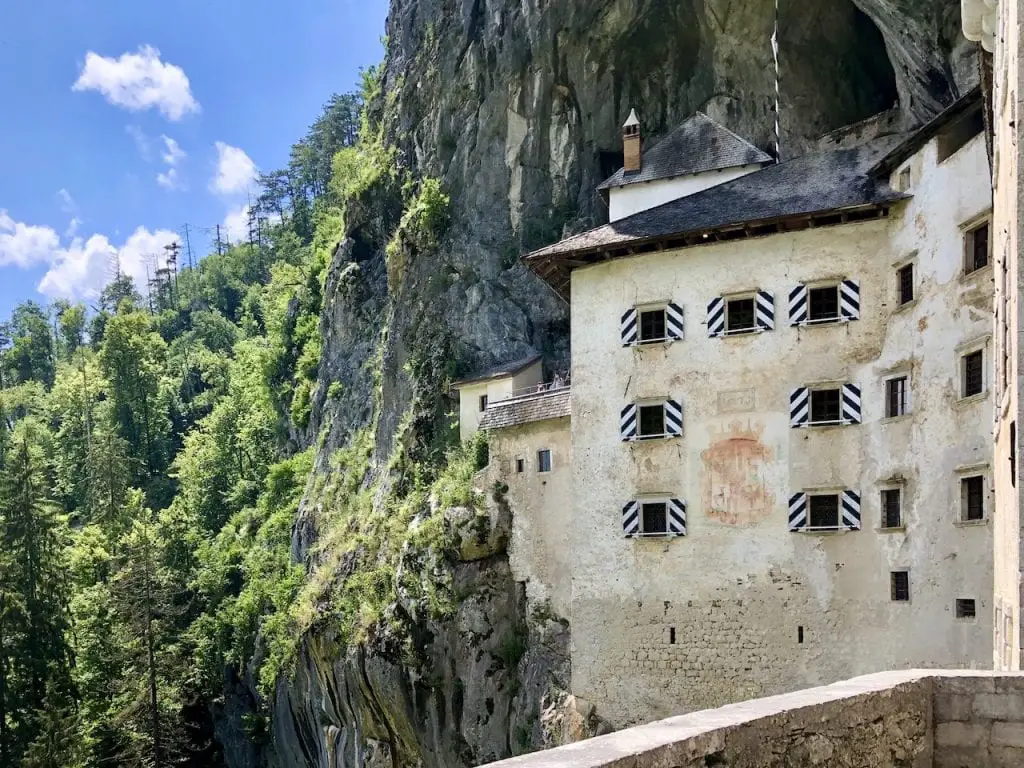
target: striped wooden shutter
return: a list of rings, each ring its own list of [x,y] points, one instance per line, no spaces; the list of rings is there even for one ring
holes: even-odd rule
[[[638,410],[636,404],[629,404],[620,412],[620,436],[622,441],[631,441],[636,439],[638,422],[637,424]]]
[[[802,492],[791,495],[789,500],[788,531],[799,531],[804,529],[807,524],[807,494]]]
[[[755,309],[756,325],[763,330],[774,330],[774,297],[771,292],[758,290],[755,302]]]
[[[842,317],[848,320],[855,320],[860,318],[860,286],[858,281],[849,279],[842,281],[839,287],[840,309],[840,313]]]
[[[806,322],[808,314],[808,290],[806,285],[801,284],[792,289],[789,295],[789,315],[790,325],[795,326]]]
[[[683,434],[683,412],[681,403],[673,400],[667,400],[664,406],[665,426],[666,434],[670,436],[678,436]]]
[[[708,304],[707,311],[707,332],[709,337],[719,337],[725,334],[725,302],[723,297],[717,297]]]
[[[791,427],[796,428],[807,426],[809,419],[809,389],[804,387],[795,389],[791,394],[790,401],[790,407]]]
[[[862,420],[861,405],[861,392],[859,386],[852,384],[846,384],[842,386],[841,398],[842,404],[842,418],[844,422],[852,424],[860,424]]]
[[[684,313],[682,307],[674,303],[669,303],[665,311],[667,338],[674,340],[684,340]]]
[[[631,538],[639,535],[640,529],[639,504],[636,500],[631,500],[625,504],[622,510],[622,526],[625,538]]]
[[[668,530],[669,534],[682,536],[686,536],[686,506],[684,502],[678,499],[669,499],[667,504],[668,512]]]
[[[638,313],[636,308],[631,308],[622,315],[620,323],[620,330],[622,346],[631,346],[636,344],[638,340]]]
[[[857,530],[861,530],[861,507],[860,496],[858,492],[847,489],[842,492],[841,500],[842,512],[842,519],[841,526],[851,531]]]

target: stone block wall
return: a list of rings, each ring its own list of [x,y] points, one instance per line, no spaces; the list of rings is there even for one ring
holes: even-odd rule
[[[493,768],[780,768],[1004,768],[1024,766],[1024,675],[995,672],[915,670],[874,674],[831,685],[731,705],[675,717],[555,749],[492,764]]]
[[[934,768],[1017,768],[1024,765],[1024,677],[1017,676],[957,677],[939,677],[933,679]]]

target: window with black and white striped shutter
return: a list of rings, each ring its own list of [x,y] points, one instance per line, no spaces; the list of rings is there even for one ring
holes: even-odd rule
[[[857,530],[861,530],[861,507],[860,494],[855,491],[847,489],[842,492],[841,504],[842,508],[842,518],[841,527],[851,531]]]
[[[774,303],[774,295],[768,291],[759,290],[756,295],[755,300],[755,318],[757,327],[763,330],[773,330],[775,310]]]
[[[842,419],[845,423],[852,424],[860,424],[862,420],[861,399],[861,392],[859,386],[852,384],[845,384],[842,386],[841,399]]]
[[[791,427],[796,428],[808,426],[809,421],[809,412],[810,408],[809,399],[810,391],[805,386],[792,391],[790,399],[790,411]]]
[[[624,505],[622,509],[622,526],[625,538],[631,538],[639,535],[640,529],[639,502],[635,500],[631,500]]]
[[[808,287],[801,283],[791,290],[789,297],[789,314],[790,324],[794,326],[803,324],[808,320]]]
[[[638,318],[638,313],[636,308],[631,308],[624,313],[621,318],[620,325],[621,342],[623,346],[631,346],[636,344],[638,340],[638,331],[639,327]]]
[[[839,284],[839,293],[840,315],[847,320],[856,320],[860,318],[860,285],[858,280],[846,279]]]
[[[682,306],[670,302],[665,308],[666,332],[667,338],[673,340],[684,340],[684,314]]]
[[[682,536],[686,536],[686,506],[684,502],[678,499],[668,499],[667,505],[668,511],[668,520],[667,522],[669,534]]]
[[[636,440],[638,428],[638,408],[636,404],[629,404],[620,412],[620,434],[621,440],[626,441]]]
[[[723,297],[717,297],[708,303],[707,312],[707,332],[709,337],[719,337],[725,334],[726,317],[725,310],[725,301]]]
[[[788,526],[789,531],[802,531],[807,525],[807,493],[800,492],[790,496],[789,503]]]
[[[665,402],[664,409],[665,433],[669,436],[677,436],[682,435],[683,429],[683,412],[681,403],[673,400],[669,400]]]

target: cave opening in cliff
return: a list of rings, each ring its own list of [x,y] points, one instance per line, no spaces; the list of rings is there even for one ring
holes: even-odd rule
[[[858,8],[854,7],[853,19],[854,29],[854,37],[858,41],[859,63],[866,77],[864,83],[874,91],[878,111],[889,108],[897,102],[898,98],[896,75],[891,62],[882,32],[871,18]]]

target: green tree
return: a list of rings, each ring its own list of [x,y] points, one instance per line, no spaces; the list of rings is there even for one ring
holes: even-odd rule
[[[10,340],[10,346],[4,354],[5,381],[9,383],[21,383],[33,380],[40,382],[48,388],[54,383],[55,367],[53,340],[49,319],[45,309],[33,301],[28,301],[17,306],[4,329],[4,336]]]

